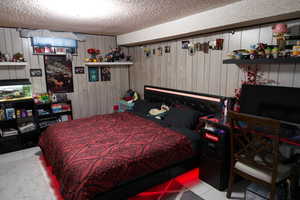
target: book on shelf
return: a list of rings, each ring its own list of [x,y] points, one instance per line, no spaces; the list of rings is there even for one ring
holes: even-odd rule
[[[16,108],[7,108],[5,109],[6,113],[6,120],[11,120],[16,118],[15,109]]]

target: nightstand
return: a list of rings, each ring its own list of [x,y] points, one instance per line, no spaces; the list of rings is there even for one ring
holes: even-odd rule
[[[201,139],[201,156],[200,169],[201,173],[199,178],[204,181],[221,191],[227,188],[230,170],[230,132],[229,128],[224,120],[222,116],[213,116],[209,117],[204,117],[199,119],[203,125],[200,131]]]

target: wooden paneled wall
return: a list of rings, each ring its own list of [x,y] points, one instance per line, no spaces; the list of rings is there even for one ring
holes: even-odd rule
[[[171,53],[163,53],[163,56],[152,55],[146,58],[142,47],[129,47],[129,53],[134,61],[134,65],[130,67],[131,87],[135,89],[143,95],[143,85],[148,84],[158,86],[199,92],[227,96],[234,96],[234,88],[239,88],[241,83],[245,78],[244,74],[238,66],[233,64],[223,64],[222,60],[228,58],[227,56],[232,50],[245,48],[249,49],[250,45],[260,42],[271,44],[275,44],[272,34],[272,24],[268,25],[253,27],[245,29],[235,30],[234,35],[229,31],[183,39],[149,45],[145,46],[151,49],[155,48],[157,53],[157,48],[169,45],[171,48]],[[296,87],[300,87],[300,64],[284,64],[280,65],[276,64],[274,65],[261,65],[260,68],[264,74],[264,78],[274,80],[276,85]],[[192,56],[188,55],[188,50],[181,48],[181,41],[188,40],[192,43],[206,42],[218,38],[224,38],[224,48],[222,51],[216,50],[209,50],[208,55],[201,52],[197,52]],[[296,20],[287,22],[291,33],[300,33],[300,20]]]
[[[69,93],[68,96],[72,101],[74,119],[90,116],[97,114],[103,114],[112,112],[112,106],[117,103],[119,99],[129,87],[128,72],[128,67],[116,66],[112,67],[111,70],[112,80],[108,82],[88,82],[88,69],[84,64],[84,58],[88,56],[86,52],[87,48],[94,48],[101,49],[102,52],[107,52],[112,48],[116,48],[116,42],[115,37],[107,36],[86,35],[86,42],[78,42],[78,56],[73,56],[73,70],[75,66],[85,66],[85,74],[75,74],[73,71],[74,93]],[[44,59],[42,55],[32,55],[32,51],[31,40],[28,38],[20,38],[19,34],[16,29],[8,28],[0,28],[0,52],[12,55],[17,52],[22,52],[26,60],[29,64],[26,68],[14,67],[0,67],[0,79],[7,79],[30,78],[33,86],[33,93],[42,93],[46,92],[46,85],[44,67]],[[29,68],[42,69],[43,73],[43,77],[30,77],[29,72]]]

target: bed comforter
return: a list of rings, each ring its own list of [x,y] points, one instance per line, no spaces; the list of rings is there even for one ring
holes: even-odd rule
[[[191,157],[193,153],[191,143],[187,137],[168,128],[163,127],[154,122],[135,115],[132,113],[125,112],[105,115],[98,115],[93,117],[60,123],[49,127],[42,135],[40,139],[39,144],[47,160],[53,168],[53,172],[60,182],[63,196],[66,200],[85,200],[93,198],[96,194],[107,191],[119,185],[124,182],[150,173]]]

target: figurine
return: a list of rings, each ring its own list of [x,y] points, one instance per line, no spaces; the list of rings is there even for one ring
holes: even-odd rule
[[[267,46],[267,44],[262,43],[258,43],[256,50],[257,50],[258,56],[262,58],[265,57],[265,50]]]
[[[274,47],[272,50],[272,55],[274,59],[278,58],[279,48],[278,47]]]
[[[22,54],[18,52],[19,53],[14,54],[13,57],[12,61],[15,62],[25,62],[25,60],[23,56],[23,54]]]
[[[267,57],[268,59],[271,58],[271,54],[272,50],[271,47],[267,47],[265,50],[266,59]]]
[[[288,25],[280,23],[282,24],[276,24],[276,25],[272,27],[273,37],[275,37],[277,40],[277,45],[279,45],[279,50],[284,50],[285,48],[285,43],[286,45],[285,38],[285,33],[289,32],[288,31],[288,30],[287,26]]]
[[[257,56],[256,45],[250,45],[250,49],[249,52],[251,61],[252,60],[256,58]]]

